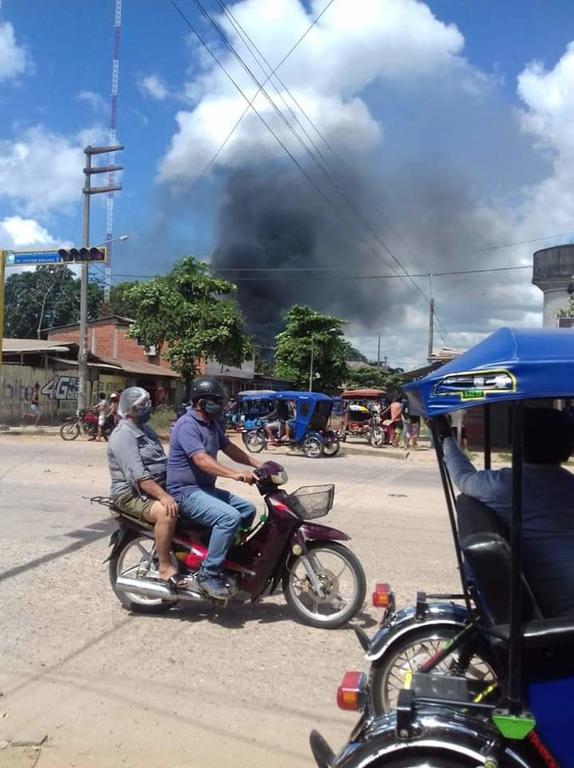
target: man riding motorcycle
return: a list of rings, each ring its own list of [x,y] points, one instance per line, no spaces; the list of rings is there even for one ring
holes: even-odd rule
[[[235,462],[254,468],[261,466],[250,455],[228,440],[220,423],[224,405],[225,393],[221,384],[213,377],[199,377],[192,382],[191,389],[192,409],[177,421],[171,434],[167,474],[167,488],[179,504],[180,514],[198,524],[212,529],[208,547],[208,554],[197,576],[198,583],[212,598],[225,599],[230,593],[222,578],[221,571],[226,554],[239,530],[251,526],[256,510],[252,503],[238,496],[215,488],[216,477],[223,477],[250,484],[255,480],[251,472],[239,472],[218,462],[217,455],[220,450]]]

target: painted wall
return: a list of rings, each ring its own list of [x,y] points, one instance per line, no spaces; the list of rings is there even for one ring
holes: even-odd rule
[[[5,364],[1,367],[0,380],[0,423],[17,424],[31,420],[29,409],[33,388],[37,382],[40,386],[40,403],[42,414],[41,423],[60,422],[76,413],[77,405],[78,377],[76,368],[57,370]],[[126,386],[126,378],[122,376],[101,374],[99,379],[92,383],[92,402],[100,390],[108,395]]]

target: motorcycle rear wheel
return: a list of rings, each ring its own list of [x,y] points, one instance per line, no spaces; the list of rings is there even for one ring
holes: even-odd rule
[[[422,625],[392,646],[386,654],[372,664],[369,675],[369,691],[374,714],[385,714],[396,709],[399,691],[403,688],[405,673],[416,672],[420,666],[440,650],[460,632],[461,628],[456,626],[426,627]],[[495,662],[486,650],[477,649],[468,662],[464,676],[474,680],[494,681],[496,677],[494,669]],[[448,656],[432,670],[432,674],[452,674],[453,665],[458,661],[458,653]]]
[[[310,545],[308,556],[314,571],[325,590],[324,597],[318,597],[314,592],[301,557],[295,559],[283,576],[283,593],[288,606],[295,618],[305,624],[320,628],[333,629],[343,626],[356,615],[364,603],[366,591],[366,577],[362,566],[356,555],[343,545],[335,542],[323,542]],[[341,578],[346,570],[350,573],[352,584],[348,595],[342,598],[340,594]],[[326,613],[330,608],[334,609],[332,613]],[[323,556],[323,562],[319,559]]]
[[[135,613],[150,614],[164,614],[176,603],[172,602],[166,602],[158,598],[151,598],[136,594],[123,592],[116,590],[116,579],[122,573],[133,578],[142,578],[144,574],[155,570],[155,564],[148,568],[148,563],[154,544],[154,540],[135,532],[124,540],[124,545],[109,562],[109,575],[111,586],[119,600],[126,609]]]
[[[64,441],[72,441],[76,439],[80,434],[80,427],[77,421],[75,420],[73,421],[64,423],[60,428],[60,435]]]

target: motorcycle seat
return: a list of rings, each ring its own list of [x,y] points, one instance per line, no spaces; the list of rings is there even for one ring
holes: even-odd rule
[[[176,528],[176,532],[187,537],[193,537],[202,539],[209,535],[211,529],[206,527],[201,526],[187,519],[179,517],[177,523]],[[129,525],[133,527],[138,527],[147,531],[152,531],[154,527],[153,524],[130,515],[113,507],[115,514]]]

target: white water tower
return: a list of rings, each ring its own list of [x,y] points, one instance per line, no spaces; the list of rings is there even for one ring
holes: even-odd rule
[[[543,327],[557,327],[558,323],[557,315],[559,311],[568,307],[570,295],[574,290],[574,244],[568,244],[541,249],[533,254],[533,270],[532,283],[542,290],[544,296],[543,303]]]

